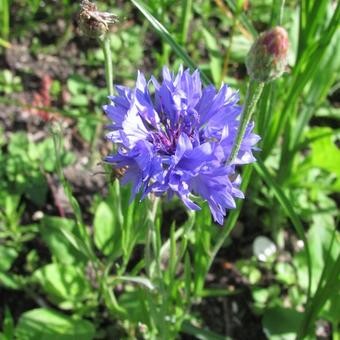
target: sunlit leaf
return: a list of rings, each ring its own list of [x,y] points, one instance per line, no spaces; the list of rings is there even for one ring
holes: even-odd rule
[[[17,339],[26,340],[75,340],[73,339],[89,340],[93,339],[95,332],[95,328],[89,321],[78,319],[74,319],[71,317],[49,309],[43,308],[31,310],[21,315],[15,333]]]

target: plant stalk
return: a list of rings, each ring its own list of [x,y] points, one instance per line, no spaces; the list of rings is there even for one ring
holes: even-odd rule
[[[168,329],[166,320],[167,302],[167,292],[164,285],[164,281],[162,276],[161,261],[161,240],[160,229],[155,222],[157,216],[158,206],[160,199],[157,197],[152,196],[146,200],[148,200],[147,222],[148,231],[145,249],[145,264],[148,277],[155,283],[158,291],[159,299],[160,297],[159,310],[157,307],[158,303],[153,296],[150,302],[153,305],[153,313],[159,313],[160,315],[154,317],[155,325],[157,325],[163,339],[168,339]]]
[[[106,85],[110,96],[114,95],[113,78],[113,69],[111,49],[110,40],[110,35],[104,35],[104,37],[98,39],[102,48],[104,54],[105,64],[105,71]],[[120,196],[120,188],[119,181],[115,180],[113,184],[114,187],[115,201],[117,205],[117,217],[118,223],[122,228],[124,221],[124,217],[122,213],[121,201]],[[97,126],[96,135],[97,137],[97,130],[99,134],[99,124]]]
[[[255,111],[256,105],[261,95],[265,83],[251,79],[248,87],[247,92],[246,99],[243,112],[242,112],[240,120],[240,124],[238,128],[237,136],[234,143],[231,153],[227,161],[227,165],[232,164],[235,160],[240,149],[241,143],[253,113]]]
[[[107,88],[110,96],[114,95],[113,78],[113,70],[112,59],[110,41],[110,37],[107,35],[105,35],[104,38],[99,39],[101,47],[102,47],[104,55],[105,61],[105,75]]]

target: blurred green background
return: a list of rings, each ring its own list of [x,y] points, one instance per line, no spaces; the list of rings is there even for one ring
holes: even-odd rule
[[[248,81],[244,59],[255,37],[263,30],[278,25],[286,28],[290,38],[289,64],[285,73],[280,79],[266,85],[255,114],[256,130],[262,138],[259,144],[258,162],[244,169],[242,188],[248,196],[228,217],[223,229],[213,224],[206,208],[193,220],[178,201],[163,202],[157,215],[165,251],[163,282],[166,288],[166,317],[172,328],[169,338],[192,339],[291,339],[299,338],[339,339],[340,272],[338,223],[339,215],[340,167],[339,135],[340,105],[339,2],[328,0],[277,1],[184,0],[116,1],[97,2],[99,10],[116,13],[121,21],[112,29],[111,40],[115,83],[133,86],[138,69],[157,78],[165,64],[177,71],[180,64],[200,69],[206,83],[211,82],[218,88],[223,81],[239,91],[243,101]],[[0,319],[1,339],[89,339],[162,338],[162,333],[153,333],[155,313],[152,309],[150,283],[144,276],[141,247],[146,239],[145,204],[137,201],[128,206],[129,189],[122,189],[125,232],[117,228],[113,187],[101,160],[113,147],[104,140],[106,119],[101,108],[107,97],[104,72],[104,55],[97,42],[81,34],[77,22],[79,1],[0,0]],[[187,231],[188,252],[181,255],[174,239]],[[179,258],[175,272],[171,267],[169,246]],[[59,127],[60,149],[56,148],[58,138],[51,126],[57,122]],[[129,280],[122,279],[123,275],[131,275]],[[80,224],[88,237],[81,234]],[[98,276],[104,277],[106,281],[98,281]]]

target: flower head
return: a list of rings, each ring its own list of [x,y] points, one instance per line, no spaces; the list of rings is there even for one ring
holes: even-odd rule
[[[112,122],[107,138],[118,146],[117,154],[106,157],[106,161],[112,163],[116,168],[127,167],[121,183],[132,182],[132,200],[138,192],[142,192],[142,199],[150,192],[160,195],[166,193],[169,198],[176,194],[189,209],[197,210],[201,208],[192,200],[196,194],[208,203],[214,220],[222,224],[227,209],[235,208],[234,198],[243,198],[243,193],[238,189],[241,179],[235,172],[235,166],[256,161],[251,153],[260,137],[252,133],[253,123],[249,124],[237,156],[233,164],[225,165],[231,152],[239,123],[238,118],[243,108],[237,105],[239,95],[223,84],[218,91],[211,84],[203,89],[198,70],[193,73],[180,67],[177,76],[170,72],[167,67],[163,67],[163,79],[160,84],[153,76],[148,82],[139,71],[135,89],[131,89],[123,86],[116,86],[118,95],[110,97],[112,104],[103,107]]]
[[[285,29],[279,26],[278,26],[264,32],[256,39],[249,52],[246,59],[246,65],[248,73],[252,78],[258,81],[265,82],[273,80],[281,76],[285,69],[287,64],[288,42],[288,35]]]
[[[98,38],[108,33],[113,24],[118,23],[118,17],[114,14],[106,12],[99,12],[95,3],[93,3],[87,0],[82,0],[80,4],[79,20],[79,24],[83,32],[90,37],[94,38]]]

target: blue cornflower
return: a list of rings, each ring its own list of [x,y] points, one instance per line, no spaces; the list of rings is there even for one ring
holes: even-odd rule
[[[177,76],[170,72],[168,68],[163,67],[163,80],[160,84],[153,76],[148,82],[139,71],[135,88],[131,89],[123,86],[116,86],[118,95],[110,97],[112,104],[103,107],[112,122],[107,138],[118,146],[117,154],[106,157],[106,161],[118,168],[126,167],[126,171],[122,179],[122,184],[132,182],[132,200],[138,192],[142,192],[142,199],[150,192],[160,195],[166,193],[170,199],[175,193],[189,209],[196,210],[201,209],[192,199],[196,195],[207,201],[215,221],[222,225],[227,209],[235,208],[235,198],[244,198],[243,194],[239,189],[241,178],[235,172],[235,166],[256,161],[251,151],[260,138],[252,133],[253,123],[249,124],[237,156],[233,164],[226,164],[236,136],[242,107],[237,105],[239,98],[238,93],[233,91],[224,83],[218,91],[211,84],[203,89],[198,70],[192,73],[180,67]]]

